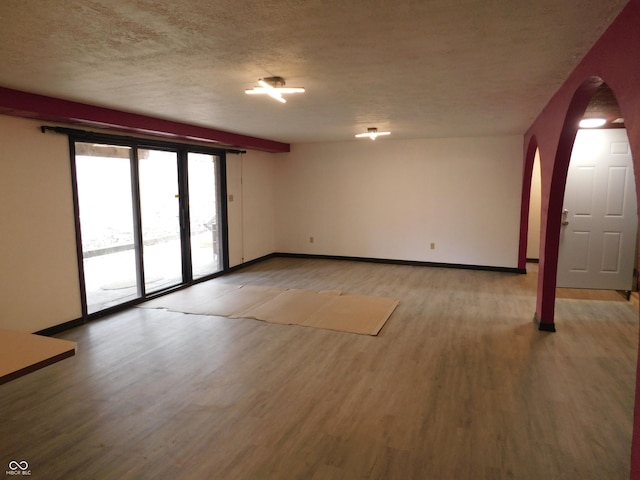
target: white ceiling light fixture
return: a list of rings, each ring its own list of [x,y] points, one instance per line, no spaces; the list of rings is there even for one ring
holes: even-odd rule
[[[596,128],[602,126],[606,123],[606,119],[602,118],[585,118],[587,119],[582,119],[579,123],[579,127],[582,128]]]
[[[301,87],[285,87],[285,80],[281,77],[276,76],[274,77],[268,77],[258,80],[259,87],[254,87],[251,89],[246,89],[245,94],[265,94],[282,103],[286,103],[286,100],[281,96],[284,94],[301,93],[305,92],[305,89]]]
[[[356,134],[355,137],[358,138],[364,138],[368,137],[372,140],[374,140],[379,136],[391,135],[389,134],[392,133],[387,131],[383,132],[378,131],[376,127],[369,127],[366,133]]]

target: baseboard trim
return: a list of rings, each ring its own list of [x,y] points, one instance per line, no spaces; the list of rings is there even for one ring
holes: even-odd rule
[[[532,263],[537,264],[539,263],[539,259],[537,258],[527,258],[526,261],[528,263]]]
[[[427,267],[460,269],[486,271],[508,273],[527,274],[526,269],[491,266],[445,263],[416,261],[375,258],[328,255],[302,254],[292,253],[276,252],[270,255],[273,257],[295,258],[308,259],[322,259],[351,261],[399,265],[403,265]]]
[[[222,273],[225,274],[231,273],[241,269],[261,262],[278,256],[276,253],[271,253],[242,263],[228,268]]]
[[[52,336],[58,334],[75,327],[85,324],[84,320],[82,318],[78,318],[61,324],[59,324],[33,333],[35,334],[45,336]]]
[[[541,331],[552,332],[556,332],[555,323],[553,322],[541,322],[538,316],[537,312],[536,311],[533,318],[534,322],[538,325],[538,330]]]

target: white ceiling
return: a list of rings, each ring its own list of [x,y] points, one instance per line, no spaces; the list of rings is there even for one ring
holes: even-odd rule
[[[393,131],[392,138],[417,138],[522,134],[587,51],[628,1],[622,0],[290,0],[0,0],[0,86],[289,143],[352,140],[354,135],[371,127]],[[266,97],[244,95],[260,77],[283,76],[289,86],[304,86],[308,92],[289,96],[285,105]]]

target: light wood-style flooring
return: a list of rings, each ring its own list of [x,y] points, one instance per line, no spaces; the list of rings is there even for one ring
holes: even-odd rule
[[[201,316],[135,308],[57,335],[78,342],[77,355],[0,387],[0,474],[11,461],[27,461],[34,479],[316,479],[417,479],[618,480],[628,479],[638,340],[638,308],[617,296],[609,300],[558,298],[556,309],[556,333],[539,332],[532,320],[535,308],[536,273],[517,274],[337,261],[274,258],[213,281],[226,283],[312,289],[336,289],[346,292],[399,298],[400,304],[377,337],[241,319]]]

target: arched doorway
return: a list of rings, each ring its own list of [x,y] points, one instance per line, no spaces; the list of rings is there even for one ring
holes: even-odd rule
[[[606,116],[608,124],[603,127],[612,127],[612,123],[619,118],[623,118],[619,112],[613,113],[606,111],[612,106],[603,104],[600,100],[603,92],[610,89],[600,77],[591,77],[580,85],[573,97],[567,111],[560,135],[551,180],[548,201],[546,224],[546,231],[544,241],[543,254],[545,265],[543,276],[540,280],[538,306],[536,317],[539,323],[539,329],[543,331],[555,331],[555,324],[554,320],[557,280],[560,235],[562,226],[563,204],[568,170],[575,139],[581,119],[599,116]],[[625,124],[618,124],[622,128]]]

